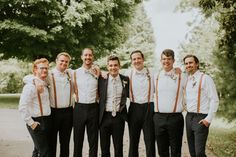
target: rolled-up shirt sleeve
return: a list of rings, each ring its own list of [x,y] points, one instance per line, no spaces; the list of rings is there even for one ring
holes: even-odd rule
[[[19,104],[19,109],[18,107],[21,116],[23,120],[27,123],[27,125],[31,126],[34,122],[34,119],[33,121],[32,116],[30,112],[30,108],[32,107],[33,103],[33,98],[35,94],[34,95],[35,91],[35,86],[31,85],[32,84],[28,84],[24,86],[20,99]]]
[[[207,117],[204,119],[206,120],[211,123],[211,122],[215,115],[217,111],[219,104],[219,100],[215,84],[214,83],[214,82],[211,77],[206,77],[206,88],[208,92],[207,91],[209,102],[209,111]]]

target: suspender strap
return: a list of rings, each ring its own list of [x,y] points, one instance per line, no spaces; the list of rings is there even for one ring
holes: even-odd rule
[[[74,85],[76,98],[77,102],[79,102],[78,91],[78,89],[76,77],[76,69],[74,72]]]
[[[69,107],[71,105],[72,91],[72,83],[71,78],[68,71],[67,70],[67,75],[69,80],[70,88],[70,94],[69,103]]]
[[[148,82],[149,80],[148,85],[148,109],[150,112],[150,97],[151,93],[150,95],[151,91],[151,82],[150,73],[148,68],[147,69],[146,67],[147,71]]]
[[[134,98],[133,91],[132,82],[133,70],[131,70],[130,83],[130,93],[132,102],[134,102]]]
[[[176,112],[176,110],[178,102],[179,94],[181,81],[181,74],[180,72],[178,82],[178,86],[176,94],[175,106],[174,107],[173,112]]]
[[[156,81],[156,112],[159,112],[158,105],[158,82],[159,76],[158,74]]]
[[[54,91],[54,98],[55,108],[57,108],[57,99],[56,86],[54,74],[52,73],[53,89]]]
[[[201,91],[203,76],[205,74],[202,74],[200,80],[198,91],[198,96],[197,109],[197,113],[201,112],[200,111],[200,103],[201,95]]]
[[[41,99],[40,94],[35,83],[35,80],[33,80],[33,82],[35,86],[37,91],[37,95],[39,104],[41,116],[43,116],[43,112],[42,103]]]

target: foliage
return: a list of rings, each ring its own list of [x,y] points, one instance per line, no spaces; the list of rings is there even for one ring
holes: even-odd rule
[[[22,79],[25,75],[30,73],[30,65],[21,61],[11,58],[13,59],[6,60],[2,60],[0,63],[0,93],[20,93],[22,89],[23,85]]]
[[[0,53],[3,53],[3,58],[5,59],[13,57],[17,57],[19,59],[25,59],[32,60],[38,57],[46,56],[50,61],[54,60],[57,53],[61,51],[68,51],[73,57],[73,62],[76,63],[79,55],[78,53],[85,47],[90,47],[95,48],[96,56],[99,57],[114,49],[124,41],[127,37],[127,31],[125,27],[133,12],[133,8],[141,1],[137,0],[85,0],[81,1],[75,0],[66,1],[48,0],[27,0],[23,1],[15,0],[0,0]]]
[[[135,50],[140,50],[144,53],[145,59],[145,64],[148,66],[153,66],[154,56],[155,45],[154,36],[153,30],[149,21],[147,17],[144,9],[142,4],[136,6],[134,10],[135,10],[134,15],[131,20],[130,23],[126,25],[127,36],[128,36],[127,40],[117,48],[110,53],[115,54],[120,58],[121,62],[122,68],[128,68],[130,65],[130,53]],[[97,61],[97,65],[98,63],[102,69],[106,69],[106,57],[102,57]]]
[[[191,4],[190,9],[192,7],[196,7],[200,9],[204,13],[205,17],[215,17],[219,24],[219,29],[217,33],[218,39],[216,39],[217,48],[212,52],[216,59],[214,62],[214,64],[219,70],[215,73],[217,86],[218,88],[221,100],[221,106],[220,104],[219,114],[226,117],[230,120],[236,119],[236,111],[234,106],[236,105],[236,84],[235,80],[236,76],[236,27],[235,29],[236,21],[236,0],[200,0],[194,1],[194,3],[189,0],[182,0],[182,6],[186,6],[186,4]],[[196,4],[197,1],[197,6]]]
[[[217,156],[222,157],[232,157],[236,156],[236,130],[231,128],[231,129],[216,128],[214,127],[210,129],[210,131],[208,141],[208,148],[216,154]]]

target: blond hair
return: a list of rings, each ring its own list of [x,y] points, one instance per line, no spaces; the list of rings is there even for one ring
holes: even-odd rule
[[[61,56],[65,56],[69,58],[69,61],[71,61],[71,56],[66,52],[62,52],[58,54],[56,58],[56,60]]]
[[[35,69],[36,69],[38,64],[42,63],[46,63],[49,67],[49,61],[45,58],[39,58],[41,59],[36,59],[33,64],[32,71],[35,76]]]

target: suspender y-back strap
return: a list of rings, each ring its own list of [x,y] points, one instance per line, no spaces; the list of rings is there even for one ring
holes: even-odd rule
[[[179,74],[178,83],[178,85],[176,93],[175,106],[174,104],[173,112],[176,112],[178,101],[180,88],[181,80],[181,74]],[[159,74],[156,80],[156,111],[159,112],[158,105],[158,84]]]
[[[52,74],[53,87],[54,91],[54,98],[55,108],[57,108],[57,99],[56,84],[54,74],[53,72]],[[70,94],[69,101],[69,105],[68,108],[71,104],[72,90],[72,84],[70,76],[67,70],[66,74],[67,74],[70,86]]]
[[[149,80],[148,85],[148,110],[150,110],[150,104],[151,90],[151,82],[150,73],[147,67],[147,72],[148,82]],[[130,81],[130,93],[132,102],[136,102],[134,100],[133,89],[132,82],[133,70],[131,70]]]

